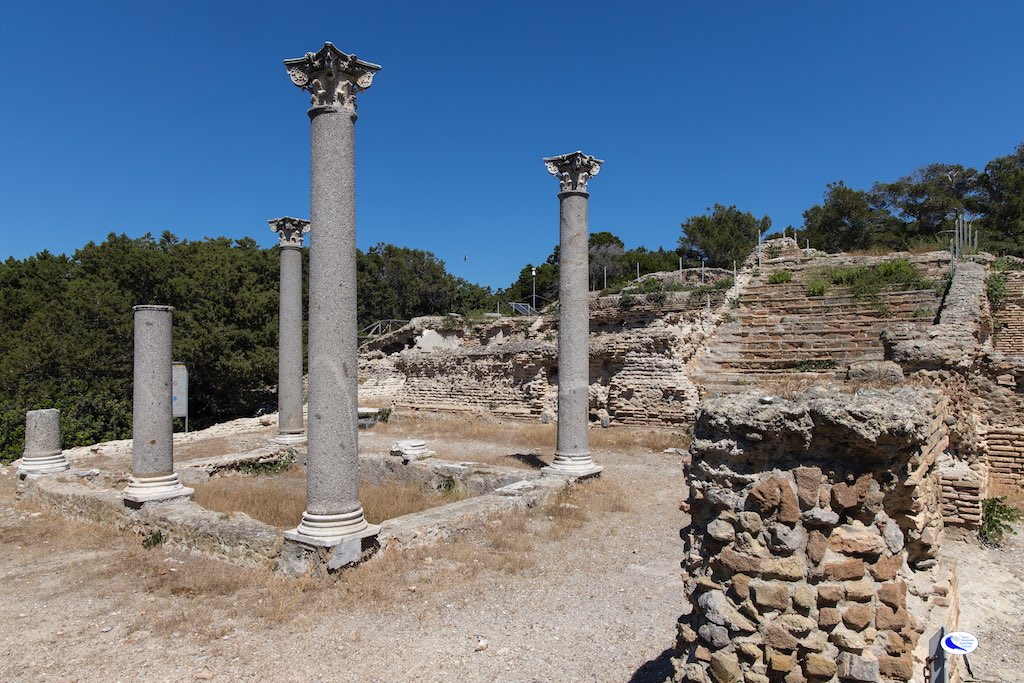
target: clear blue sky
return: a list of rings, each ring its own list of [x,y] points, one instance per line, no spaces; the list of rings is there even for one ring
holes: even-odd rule
[[[771,217],[776,227],[800,223],[802,211],[820,199],[826,182],[841,179],[858,188],[900,176],[937,161],[978,166],[1024,142],[1024,2],[619,2],[199,2],[5,3],[0,11],[0,226],[0,258],[28,256],[43,249],[67,253],[114,230],[134,236],[168,229],[185,238],[250,236],[267,246],[275,242],[265,220],[282,215],[308,216],[308,97],[290,83],[281,60],[317,50],[327,41],[384,67],[370,90],[360,96],[357,135],[358,242],[361,249],[382,241],[434,251],[456,275],[490,286],[507,286],[526,262],[542,262],[557,240],[557,186],[539,159],[580,148],[607,161],[591,184],[590,230],[612,230],[632,245],[675,247],[681,221],[718,202]]]

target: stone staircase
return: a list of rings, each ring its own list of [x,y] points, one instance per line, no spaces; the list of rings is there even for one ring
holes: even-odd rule
[[[883,330],[898,325],[906,331],[925,329],[934,323],[940,303],[940,294],[934,288],[906,291],[888,291],[869,298],[854,296],[847,287],[831,286],[823,296],[810,296],[807,289],[808,280],[824,266],[873,265],[889,257],[849,257],[838,255],[801,261],[779,259],[767,263],[761,273],[754,275],[732,306],[724,309],[723,320],[703,353],[691,367],[691,375],[704,394],[729,393],[743,390],[746,385],[793,379],[812,380],[841,378],[851,363],[884,359],[884,349],[880,337]],[[945,275],[943,256],[937,255],[906,256],[925,277],[939,279]],[[792,275],[791,281],[783,284],[768,284],[772,273],[787,269]]]

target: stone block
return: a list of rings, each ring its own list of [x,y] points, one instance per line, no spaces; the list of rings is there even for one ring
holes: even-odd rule
[[[736,644],[736,650],[739,656],[748,661],[753,663],[760,662],[763,658],[763,651],[761,646],[753,642],[741,642]]]
[[[841,620],[841,612],[838,608],[832,607],[825,607],[818,610],[818,626],[824,629],[829,629],[837,625]]]
[[[706,647],[702,645],[698,645],[694,650],[694,657],[698,660],[704,662],[709,662],[711,658],[712,654],[710,650]]]
[[[876,628],[883,630],[887,630],[898,631],[909,624],[909,616],[906,609],[901,608],[896,610],[886,605],[881,605],[876,610]]]
[[[827,680],[832,678],[837,673],[837,667],[835,661],[828,657],[814,653],[809,653],[804,659],[804,671],[807,677]]]
[[[884,676],[903,681],[909,681],[913,679],[914,671],[912,655],[908,653],[901,656],[890,656],[882,655],[878,657],[878,662],[880,673]]]
[[[737,520],[741,528],[745,531],[754,534],[760,533],[763,528],[763,521],[761,517],[758,513],[750,511],[738,512]]]
[[[846,598],[851,601],[858,602],[868,602],[876,595],[876,584],[869,579],[862,579],[857,581],[847,582],[845,585]]]
[[[837,483],[832,486],[832,503],[833,509],[843,510],[855,507],[861,504],[865,499],[871,484],[874,480],[871,474],[867,473],[862,475],[853,483],[841,482]]]
[[[830,635],[829,640],[838,647],[843,650],[858,653],[864,650],[866,646],[866,642],[863,636],[844,627],[838,627]]]
[[[725,627],[734,632],[751,633],[756,630],[754,625],[734,608],[722,591],[712,590],[703,594],[698,598],[697,602],[705,618],[712,623]]]
[[[741,677],[741,672],[738,660],[734,654],[723,652],[716,652],[711,656],[710,665],[710,669],[711,675],[715,683],[737,683]]]
[[[863,578],[865,566],[863,559],[850,559],[826,564],[824,570],[824,575],[826,579],[833,580],[851,580]]]
[[[885,541],[876,527],[856,523],[843,525],[835,528],[829,537],[829,544],[832,550],[848,555],[867,556],[879,556],[885,547]]]
[[[895,609],[905,607],[906,599],[907,585],[903,580],[883,584],[877,588],[877,593],[878,599],[885,604]]]
[[[750,671],[752,672],[744,672],[744,683],[770,683],[769,677],[763,674],[758,673]]]
[[[874,612],[870,606],[858,604],[847,608],[843,612],[843,623],[849,628],[855,631],[861,631],[868,627],[872,622],[874,617]]]
[[[817,585],[817,594],[819,604],[835,604],[844,600],[846,595],[846,589],[844,584],[826,583]]]
[[[768,658],[768,666],[769,670],[779,673],[787,673],[793,670],[797,665],[797,654],[795,651],[786,653],[774,651],[771,651]]]
[[[820,563],[828,546],[827,538],[819,531],[815,530],[810,532],[807,543],[806,551],[808,559],[815,565]]]
[[[872,577],[877,581],[890,581],[895,577],[904,564],[902,553],[888,557],[884,557],[869,565],[868,569]]]
[[[700,626],[698,633],[702,640],[716,650],[726,647],[730,641],[729,632],[725,627],[710,623]]]
[[[829,509],[814,507],[802,513],[801,518],[805,526],[816,528],[830,528],[839,523],[839,515],[835,512]]]
[[[816,603],[816,593],[813,588],[806,584],[800,584],[794,587],[793,594],[793,600],[794,606],[798,609],[806,611],[812,609]]]
[[[840,652],[837,658],[837,672],[840,679],[862,683],[877,683],[881,682],[879,663],[877,659],[865,656],[860,656],[847,652]]]
[[[781,626],[776,624],[769,624],[764,629],[762,633],[763,637],[763,642],[768,646],[774,649],[789,652],[797,650],[798,644],[798,639],[787,630]]]
[[[744,574],[736,574],[732,576],[732,590],[742,602],[746,600],[750,597],[750,589],[751,577]]]
[[[794,477],[797,485],[797,497],[802,508],[806,510],[817,506],[819,498],[819,490],[822,480],[822,473],[819,467],[798,467],[793,470]]]
[[[727,543],[733,541],[735,537],[735,530],[732,524],[719,518],[714,520],[708,525],[707,530],[708,536],[721,543]]]
[[[788,584],[756,582],[751,584],[754,596],[754,601],[759,607],[772,609],[785,610],[789,607],[790,596],[789,593],[789,588]]]

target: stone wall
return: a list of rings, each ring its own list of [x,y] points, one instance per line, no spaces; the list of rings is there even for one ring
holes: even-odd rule
[[[557,318],[547,317],[502,319],[457,329],[433,329],[452,322],[439,319],[417,319],[401,331],[368,347],[360,359],[360,403],[411,409],[447,411],[478,411],[506,417],[555,419],[557,408]],[[624,311],[603,303],[591,325],[590,356],[590,419],[611,424],[667,426],[689,425],[695,416],[698,392],[686,373],[686,365],[713,327],[706,313],[679,304],[681,311],[647,310],[644,304]],[[445,343],[422,344],[426,335],[443,336]],[[720,306],[725,292],[718,290],[715,298]]]
[[[903,387],[889,392],[873,390],[845,396],[822,390],[795,401],[749,395],[724,396],[707,402],[698,417],[691,452],[689,504],[692,523],[684,529],[687,609],[679,622],[675,681],[730,683],[829,681],[908,681],[923,668],[928,638],[938,625],[955,625],[955,574],[938,555],[943,529],[936,460],[949,443],[945,415],[949,401],[940,393]]]
[[[998,314],[1000,326],[995,341],[995,347],[998,351],[1009,354],[1024,354],[1024,271],[1010,271],[1005,273],[1006,283],[1006,294]]]

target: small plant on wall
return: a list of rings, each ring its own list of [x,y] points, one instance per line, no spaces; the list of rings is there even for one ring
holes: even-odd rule
[[[1006,503],[1006,496],[983,500],[982,505],[982,522],[979,531],[980,540],[985,544],[992,546],[999,546],[1007,533],[1015,533],[1012,524],[1024,518],[1022,512]]]

